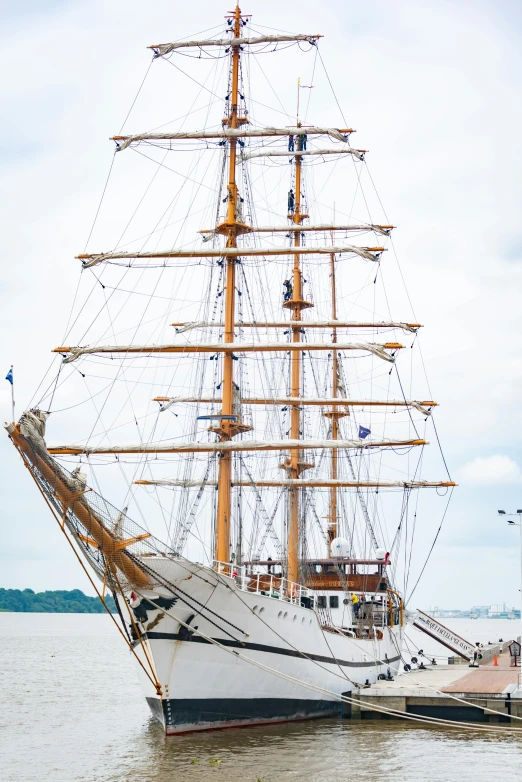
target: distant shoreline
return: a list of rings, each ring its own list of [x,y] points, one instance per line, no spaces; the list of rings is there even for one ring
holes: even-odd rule
[[[39,592],[35,593],[32,589],[21,590],[0,588],[0,612],[27,613],[66,613],[99,614],[106,613],[106,609],[99,598],[87,596],[80,589],[70,590],[59,590]],[[116,608],[113,597],[109,594],[105,598],[106,602],[112,613],[116,613]]]

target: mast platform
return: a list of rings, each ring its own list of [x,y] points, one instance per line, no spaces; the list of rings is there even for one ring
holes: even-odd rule
[[[290,309],[296,309],[299,311],[302,309],[310,308],[314,306],[313,303],[305,299],[290,299],[282,303],[283,308]],[[289,322],[289,327],[293,323]]]

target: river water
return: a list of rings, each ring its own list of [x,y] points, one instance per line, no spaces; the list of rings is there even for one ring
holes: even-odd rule
[[[343,780],[401,782],[474,782],[488,778],[500,778],[505,782],[520,782],[522,766],[522,734],[510,734],[504,725],[498,733],[484,734],[473,729],[428,727],[400,722],[322,720],[266,727],[235,729],[165,738],[159,725],[152,720],[138,684],[132,658],[109,618],[102,615],[25,614],[0,613],[0,781],[5,782],[174,782],[218,780],[230,782],[335,782]],[[518,623],[499,620],[442,620],[470,641],[507,640],[518,632]],[[428,653],[444,656],[447,652],[420,633],[408,630],[410,650],[420,645]]]

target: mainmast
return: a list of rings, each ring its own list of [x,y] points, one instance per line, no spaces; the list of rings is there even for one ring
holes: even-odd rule
[[[230,562],[231,514],[232,453],[228,451],[221,454],[218,477],[218,496],[216,526],[216,559],[220,562]],[[244,429],[239,422],[239,410],[234,412],[234,389],[233,356],[232,352],[225,352],[223,358],[222,399],[222,416],[233,416],[237,411],[237,419],[222,418],[217,433],[223,441],[228,441]],[[236,159],[237,137],[229,137],[229,172],[227,192],[227,210],[226,221],[215,229],[227,237],[226,248],[236,248],[239,224],[237,218],[238,191],[236,181]],[[224,342],[229,344],[234,342],[235,307],[235,284],[237,255],[229,255],[225,257],[226,271],[224,313]],[[245,117],[240,117],[238,111],[240,45],[233,45],[231,57],[231,85],[229,114],[224,122],[232,131],[248,121]],[[241,12],[238,4],[234,10],[232,30],[234,39],[239,39],[241,32]]]
[[[299,582],[299,488],[290,488],[289,494],[287,542],[288,580],[292,582]],[[292,310],[291,320],[295,322],[292,326],[292,343],[301,342],[301,330],[302,310],[313,305],[303,299],[302,273],[300,266],[300,254],[295,252],[292,275],[292,297],[282,305]],[[302,213],[302,155],[295,154],[295,183],[294,208],[291,212],[292,205],[289,201],[289,217],[297,227],[294,231],[294,247],[301,247],[301,233],[299,229],[302,222],[308,215]],[[301,397],[302,352],[294,349],[291,355],[291,398]],[[310,464],[300,461],[300,449],[291,449],[290,457],[285,466],[289,479],[298,479],[303,471],[309,468]],[[300,440],[300,405],[293,403],[290,409],[290,440]],[[297,150],[302,151],[306,145],[306,137],[300,134],[296,139]],[[301,123],[297,120],[297,127],[301,128]]]

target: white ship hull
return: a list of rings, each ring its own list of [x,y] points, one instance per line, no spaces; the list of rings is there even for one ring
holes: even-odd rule
[[[359,639],[324,630],[315,611],[267,595],[253,594],[239,589],[234,580],[199,566],[191,566],[193,572],[171,560],[154,561],[154,569],[174,587],[170,593],[177,600],[171,607],[155,609],[145,602],[146,616],[139,624],[143,642],[135,641],[135,650],[146,668],[145,644],[163,693],[159,696],[139,665],[138,670],[146,698],[153,714],[164,726],[167,735],[193,731],[340,715],[347,708],[334,695],[349,694],[360,684],[376,681],[379,674],[398,673],[400,661],[401,627],[382,627],[382,639]],[[139,595],[152,600],[170,596],[165,588]],[[183,626],[178,619],[225,646],[226,650]],[[327,692],[319,692],[289,679],[285,675]],[[274,670],[268,671],[255,666],[248,659]]]

